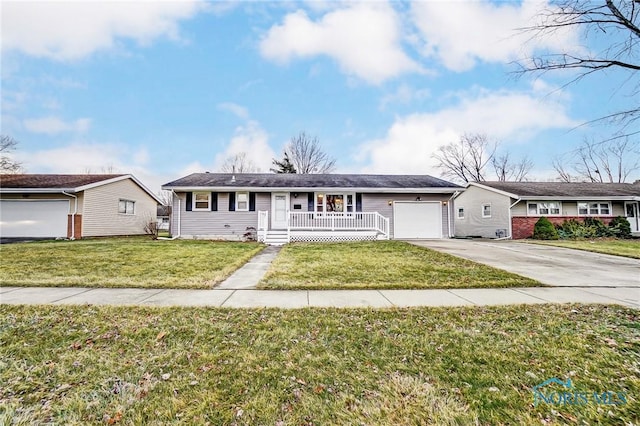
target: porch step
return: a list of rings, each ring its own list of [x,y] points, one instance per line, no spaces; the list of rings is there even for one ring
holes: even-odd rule
[[[264,243],[268,245],[283,245],[288,243],[289,241],[286,230],[271,230],[266,232]]]

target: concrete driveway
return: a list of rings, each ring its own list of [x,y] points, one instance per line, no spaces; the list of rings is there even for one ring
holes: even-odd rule
[[[468,240],[456,239],[432,240],[410,241],[414,244],[458,256],[534,279],[547,285],[563,287],[627,287],[631,293],[640,298],[640,260],[549,246],[513,241]]]

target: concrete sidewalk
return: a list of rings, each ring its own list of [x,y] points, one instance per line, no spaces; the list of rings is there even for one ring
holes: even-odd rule
[[[224,281],[215,287],[217,289],[254,289],[267,271],[269,267],[280,251],[282,246],[268,246],[252,258]]]
[[[484,306],[518,304],[576,303],[619,304],[640,309],[640,298],[636,289],[609,287],[549,287],[494,289],[372,290],[247,290],[225,289],[200,290],[159,289],[63,288],[1,287],[0,291],[0,304],[52,304],[59,305],[72,304],[156,306],[205,306],[229,308],[256,308],[263,307],[286,308],[325,307],[368,307],[379,308],[433,306]]]

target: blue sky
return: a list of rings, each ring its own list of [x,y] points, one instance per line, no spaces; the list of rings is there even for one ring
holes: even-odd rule
[[[21,142],[16,155],[29,173],[74,173],[111,171],[134,174],[156,192],[162,184],[192,172],[217,171],[227,157],[244,151],[266,173],[273,157],[280,157],[285,143],[301,131],[318,137],[326,151],[336,158],[339,173],[408,173],[440,175],[431,154],[441,145],[457,140],[463,133],[485,133],[516,157],[528,154],[536,164],[531,177],[541,180],[553,179],[552,157],[573,150],[584,138],[607,139],[616,128],[583,123],[619,110],[635,102],[618,89],[628,76],[613,72],[598,74],[566,87],[571,74],[547,74],[539,78],[515,78],[513,61],[548,50],[585,51],[588,45],[581,34],[569,31],[544,40],[531,40],[515,30],[526,25],[544,1],[483,3],[477,1],[365,2],[317,1],[303,2],[2,2],[2,131]]]

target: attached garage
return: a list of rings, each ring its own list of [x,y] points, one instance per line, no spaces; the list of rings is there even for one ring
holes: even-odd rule
[[[411,202],[395,201],[393,208],[394,239],[438,239],[443,237],[442,232],[442,208],[440,202],[419,201]]]
[[[69,200],[0,200],[0,236],[7,238],[48,238],[67,237],[67,228],[69,208]]]

